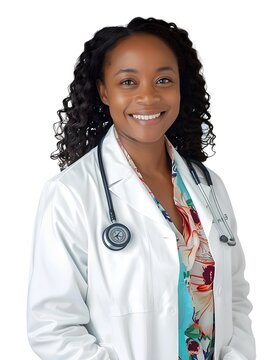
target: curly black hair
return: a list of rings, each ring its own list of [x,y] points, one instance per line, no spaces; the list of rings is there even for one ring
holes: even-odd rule
[[[63,100],[63,108],[57,111],[60,121],[53,124],[56,139],[58,139],[57,146],[58,154],[51,153],[50,158],[54,160],[59,159],[59,166],[61,171],[95,147],[106,133],[113,123],[108,106],[101,101],[96,85],[96,79],[104,80],[103,67],[106,53],[117,45],[119,41],[135,33],[149,33],[161,37],[174,52],[177,58],[180,76],[180,86],[181,96],[180,111],[175,121],[167,131],[166,135],[180,155],[203,162],[210,156],[202,150],[209,144],[214,147],[213,141],[216,137],[212,131],[213,127],[209,120],[211,116],[208,110],[210,106],[210,96],[205,87],[206,83],[202,73],[202,65],[195,50],[186,30],[177,27],[175,23],[149,17],[149,18],[136,17],[128,23],[127,27],[119,26],[105,27],[95,33],[93,38],[84,43],[84,50],[77,60],[74,71],[74,79],[68,88],[70,95]]]

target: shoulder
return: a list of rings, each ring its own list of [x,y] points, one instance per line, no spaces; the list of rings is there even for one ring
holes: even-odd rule
[[[47,180],[48,181],[52,182],[57,181],[68,184],[70,180],[74,179],[75,178],[79,178],[88,171],[91,173],[91,170],[95,164],[95,155],[97,146],[96,146],[72,164],[57,174]]]
[[[41,191],[40,197],[40,201],[44,200],[57,203],[81,203],[93,184],[97,182],[97,163],[95,155],[96,151],[96,146],[71,165],[59,173],[44,181]]]

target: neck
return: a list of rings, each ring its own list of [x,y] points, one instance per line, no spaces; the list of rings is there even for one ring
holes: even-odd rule
[[[140,143],[128,138],[124,136],[118,132],[119,139],[128,153],[132,159],[137,168],[144,178],[163,178],[168,177],[171,173],[171,160],[167,152],[165,139],[164,137],[153,143]]]

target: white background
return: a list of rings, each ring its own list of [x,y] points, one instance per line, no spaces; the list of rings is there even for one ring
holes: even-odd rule
[[[0,358],[11,359],[24,358],[30,360],[38,359],[29,346],[26,333],[26,301],[34,218],[42,185],[48,179],[60,171],[56,162],[49,158],[50,153],[57,148],[52,125],[58,120],[56,111],[62,107],[62,101],[68,94],[68,86],[73,79],[73,71],[76,60],[83,50],[84,43],[91,38],[98,29],[107,26],[125,25],[136,16],[161,18],[187,30],[203,64],[203,69],[211,99],[211,118],[216,136],[215,156],[207,160],[206,164],[221,176],[228,190],[238,222],[239,235],[246,257],[246,276],[251,288],[249,298],[254,306],[251,316],[257,347],[257,359],[266,358],[269,347],[270,302],[268,296],[269,289],[270,223],[270,120],[270,86],[271,82],[270,67],[270,19],[266,1],[192,1],[164,2],[160,5],[156,1],[48,1],[6,1],[0,10],[1,42],[1,120],[0,124],[1,168],[1,249],[0,253],[1,295],[1,353]],[[208,154],[213,154],[209,147]]]

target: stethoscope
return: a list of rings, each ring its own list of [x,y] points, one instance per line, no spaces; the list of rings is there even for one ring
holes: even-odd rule
[[[236,244],[233,233],[225,220],[215,194],[213,185],[210,174],[206,167],[199,161],[190,159],[184,157],[190,172],[196,184],[199,188],[205,200],[208,205],[213,217],[213,219],[218,231],[220,241],[226,243],[230,246],[235,246]],[[124,249],[131,239],[131,234],[129,229],[123,224],[117,222],[112,202],[112,199],[108,187],[106,175],[104,169],[101,152],[102,145],[104,138],[104,136],[98,144],[98,158],[102,180],[108,204],[110,220],[113,223],[107,227],[103,232],[102,239],[105,246],[110,249],[116,251]],[[220,218],[218,220],[214,209],[202,187],[198,176],[192,164],[193,161],[200,169],[203,173],[208,185],[209,186]],[[231,237],[224,235],[220,224],[221,220]]]

